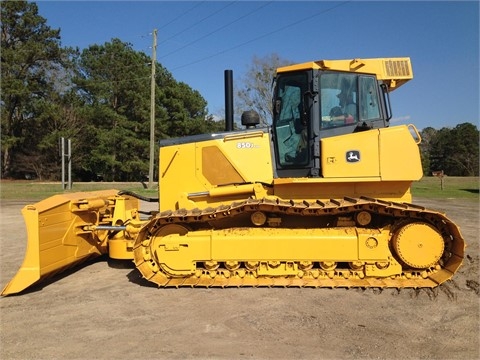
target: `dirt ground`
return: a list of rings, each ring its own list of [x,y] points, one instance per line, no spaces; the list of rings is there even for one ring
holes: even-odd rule
[[[444,212],[460,226],[468,245],[464,264],[453,280],[433,290],[324,289],[296,288],[158,289],[147,285],[133,266],[114,266],[106,261],[96,261],[55,279],[44,286],[18,296],[0,298],[0,359],[7,359],[219,359],[480,359],[479,329],[479,206],[477,201],[437,200],[416,199],[416,203]],[[20,266],[24,256],[26,235],[20,210],[26,203],[3,200],[1,204],[0,260],[1,267],[0,286],[5,286]]]

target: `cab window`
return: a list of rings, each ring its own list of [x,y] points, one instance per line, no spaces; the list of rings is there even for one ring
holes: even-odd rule
[[[296,167],[308,164],[307,144],[308,132],[305,119],[303,119],[303,107],[304,95],[308,87],[308,80],[306,72],[300,74],[284,75],[277,80],[277,86],[274,107],[274,117],[275,115],[274,128],[275,134],[277,141],[277,159],[281,167]]]
[[[320,79],[321,97],[320,105],[321,111],[322,128],[327,128],[336,127],[354,124],[359,121],[358,114],[358,75],[346,73],[327,73],[322,75]]]
[[[379,100],[379,96],[377,90],[377,83],[374,77],[361,76],[360,79],[360,120],[365,121],[379,119],[380,117]]]

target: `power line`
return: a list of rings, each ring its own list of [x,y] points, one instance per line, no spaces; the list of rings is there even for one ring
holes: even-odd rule
[[[294,22],[270,32],[264,34],[244,42],[213,54],[174,68],[170,70],[172,71],[176,70],[199,63],[217,56],[231,51],[269,36],[299,24],[303,22],[307,21],[343,6],[351,2],[353,0],[349,0],[326,9]],[[165,56],[172,54],[173,52],[166,55]]]
[[[206,20],[217,14],[236,3],[238,1],[235,1],[231,2],[214,12],[201,19],[190,26],[175,34],[163,40],[159,43],[159,45],[164,43],[169,40],[191,29]]]
[[[168,23],[157,29],[159,31],[163,29],[181,18],[187,14],[192,11],[196,8],[202,5],[206,1],[200,1],[202,2],[197,2],[195,5],[183,12],[179,15],[170,21]]]
[[[311,15],[264,34],[213,54],[174,68],[169,71],[177,70],[212,58],[219,55],[224,54],[279,32],[287,29],[336,9],[351,2],[351,0],[333,6]],[[187,44],[182,47],[171,52],[161,57],[164,58],[183,49],[188,46],[209,36],[247,17],[272,3],[271,1],[238,18],[231,22]],[[117,80],[96,80],[90,79],[88,84],[82,85],[85,87],[89,87],[101,84],[108,84],[131,82],[139,80],[151,79],[151,76],[145,76],[136,78]],[[210,15],[203,19],[198,21],[195,25],[218,13],[236,2],[232,2]],[[179,34],[188,30],[194,26],[193,25],[170,37],[170,39]],[[123,66],[124,69],[131,67],[138,66],[137,63]],[[171,23],[186,14],[186,12],[169,22],[167,25]],[[187,12],[194,10],[199,4],[189,9]]]
[[[213,34],[218,32],[231,25],[249,16],[258,11],[271,4],[274,1],[271,1],[267,3],[246,14],[241,16],[225,25],[212,31],[201,37],[194,40],[175,50],[160,57],[160,59],[163,59],[199,41],[204,39]],[[184,65],[187,66],[189,65]]]

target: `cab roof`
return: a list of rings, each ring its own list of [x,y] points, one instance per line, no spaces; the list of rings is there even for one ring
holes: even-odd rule
[[[277,69],[277,74],[286,72],[312,69],[338,71],[343,71],[357,73],[371,74],[376,75],[378,80],[383,80],[388,87],[389,91],[393,91],[413,78],[413,73],[410,57],[398,57],[396,58],[376,58],[362,59],[340,60],[321,60],[297,64],[281,67]]]

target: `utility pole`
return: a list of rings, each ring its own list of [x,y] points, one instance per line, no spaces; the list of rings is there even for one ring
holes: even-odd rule
[[[150,127],[150,153],[149,176],[148,187],[153,188],[154,168],[155,141],[155,86],[156,82],[155,79],[156,57],[157,35],[157,29],[153,29],[153,34],[152,58],[151,65],[151,95]]]

